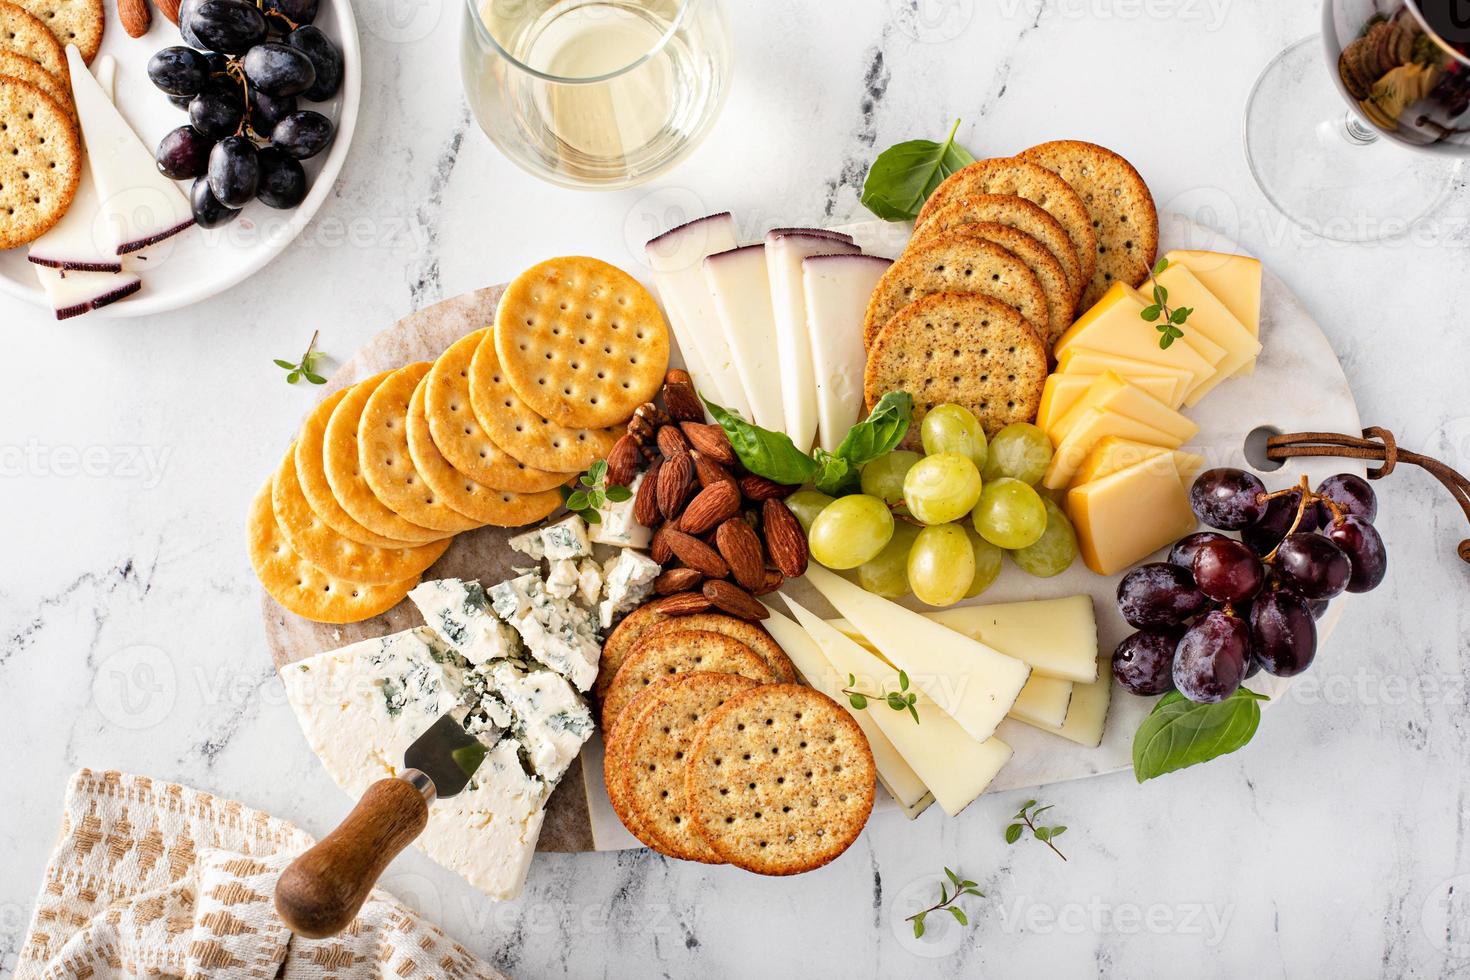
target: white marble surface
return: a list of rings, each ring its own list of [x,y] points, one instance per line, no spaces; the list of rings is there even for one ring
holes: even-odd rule
[[[1337,347],[1366,421],[1390,426],[1406,445],[1470,462],[1463,308],[1470,195],[1461,189],[1425,234],[1389,245],[1341,247],[1303,236],[1272,212],[1248,175],[1241,149],[1241,110],[1257,70],[1286,44],[1316,29],[1317,5],[1221,0],[930,0],[853,3],[762,0],[735,8],[736,82],[721,124],[687,164],[648,188],[584,196],[537,183],[507,164],[470,122],[454,64],[460,12],[450,0],[360,4],[368,62],[358,139],[335,194],[298,244],[246,284],[191,310],[140,322],[53,321],[35,309],[0,301],[0,542],[0,716],[14,777],[0,809],[0,965],[14,962],[71,770],[112,767],[193,783],[325,833],[346,805],[297,732],[261,642],[256,588],[242,545],[245,507],[315,393],[286,387],[270,358],[296,356],[313,328],[338,358],[417,305],[501,279],[542,255],[578,251],[632,264],[632,246],[679,215],[729,207],[752,234],[774,224],[834,223],[863,216],[856,193],[875,146],[940,133],[959,114],[962,140],[978,154],[1002,154],[1050,137],[1087,137],[1119,148],[1143,170],[1161,204],[1214,221],[1269,262],[1304,300]],[[1389,584],[1349,609],[1331,647],[1244,752],[1141,787],[1125,774],[1062,785],[1042,793],[1068,831],[1065,864],[1034,841],[1007,848],[1000,836],[1018,794],[984,797],[958,820],[882,818],[836,865],[792,880],[768,880],[639,853],[538,857],[523,899],[495,907],[415,852],[395,862],[386,884],[513,976],[823,975],[1442,976],[1470,974],[1470,859],[1464,827],[1470,768],[1465,690],[1470,572],[1450,551],[1466,530],[1450,500],[1429,480],[1410,471],[1389,481],[1380,523],[1395,560]],[[971,901],[972,927],[916,950],[894,910],[946,864],[979,881],[988,899]]]

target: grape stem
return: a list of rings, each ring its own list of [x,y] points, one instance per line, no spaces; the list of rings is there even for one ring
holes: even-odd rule
[[[1308,477],[1304,473],[1300,478],[1298,485],[1274,492],[1258,495],[1258,500],[1267,501],[1289,495],[1294,492],[1300,492],[1299,503],[1292,522],[1282,538],[1282,543],[1297,530],[1303,520],[1306,508],[1311,504],[1320,502],[1327,507],[1332,516],[1334,525],[1340,523],[1344,515],[1342,508],[1328,497],[1314,493],[1310,488]],[[1273,564],[1281,543],[1278,542],[1276,547],[1261,559],[1263,564]]]

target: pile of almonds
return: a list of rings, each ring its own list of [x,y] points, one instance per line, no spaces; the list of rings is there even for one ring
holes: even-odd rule
[[[786,579],[804,575],[808,561],[807,539],[798,521],[782,500],[797,489],[742,471],[725,432],[710,422],[687,372],[676,369],[668,371],[663,392],[664,409],[651,402],[640,407],[608,455],[607,484],[631,486],[640,471],[647,468],[634,500],[634,519],[654,531],[650,555],[665,569],[655,582],[659,612],[671,616],[694,614],[714,608],[748,620],[766,619],[769,613],[755,597],[777,590]]]

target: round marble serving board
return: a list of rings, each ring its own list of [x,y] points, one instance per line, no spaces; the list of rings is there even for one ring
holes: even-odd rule
[[[1246,435],[1264,425],[1284,432],[1310,430],[1355,433],[1362,429],[1351,390],[1327,338],[1282,280],[1267,268],[1263,277],[1260,337],[1264,347],[1254,373],[1225,382],[1188,413],[1201,430],[1187,448],[1206,456],[1206,465],[1251,468],[1244,449]],[[1007,718],[997,733],[1015,753],[987,791],[1015,790],[1129,768],[1132,736],[1154,700],[1133,697],[1115,688],[1102,746],[1088,749]],[[438,303],[408,316],[376,336],[328,379],[323,395],[368,376],[418,360],[431,360],[460,337],[490,323],[503,286],[491,286]],[[595,736],[580,766],[572,766],[550,800],[538,851],[603,850],[642,846],[617,823],[602,791],[600,742]],[[267,643],[277,667],[357,641],[422,625],[416,609],[406,600],[379,617],[343,626],[311,622],[286,611],[267,595],[262,597]],[[1097,577],[1079,562],[1058,577],[1036,580],[1008,564],[996,582],[975,604],[1090,594],[1097,616],[1100,653],[1112,650],[1131,630],[1117,612],[1114,597],[1119,576]],[[424,578],[472,578],[491,583],[510,577],[517,557],[504,543],[516,530],[485,528],[458,536],[442,558],[424,573]],[[1208,228],[1177,215],[1163,215],[1160,252],[1179,247],[1243,253],[1239,246]],[[1364,474],[1365,465],[1352,460],[1305,459],[1273,472],[1258,471],[1271,490],[1293,483],[1304,473],[1314,483],[1337,471]],[[875,221],[840,227],[871,254],[897,256],[908,238],[908,226]],[[810,586],[800,580],[785,587],[820,614],[836,614]],[[1290,681],[1259,673],[1248,685],[1276,700]],[[1345,599],[1338,599],[1319,624],[1320,647],[1338,622]],[[873,819],[896,819],[897,808],[883,797]],[[911,597],[903,603],[918,610],[924,607]]]

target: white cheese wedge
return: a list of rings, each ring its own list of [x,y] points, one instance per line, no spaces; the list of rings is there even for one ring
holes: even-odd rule
[[[738,247],[733,217],[727,211],[685,223],[647,242],[644,256],[653,272],[654,282],[697,390],[706,397],[750,419],[750,409],[730,351],[723,338],[712,297],[704,277],[702,263],[706,256]]]
[[[1044,676],[1033,673],[1008,713],[1008,717],[1028,723],[1038,723],[1059,726],[1065,721],[1074,688],[1073,682]]]
[[[864,732],[873,754],[879,781],[912,820],[935,799],[912,768],[903,758],[868,711],[853,709],[842,691],[846,677],[837,672],[826,659],[813,639],[797,624],[767,604],[772,616],[762,623],[784,650],[808,685],[822,692],[844,707]]]
[[[825,236],[795,232],[771,232],[766,235],[765,248],[775,326],[785,424],[784,430],[798,448],[804,452],[810,449],[815,439],[818,423],[816,384],[813,362],[812,335],[808,328],[802,261],[811,256],[823,254],[853,255],[862,252],[857,246]]]
[[[738,247],[706,257],[703,266],[707,285],[712,295],[725,342],[731,353],[751,411],[747,419],[768,430],[782,431],[785,423],[775,322],[765,244]]]
[[[1094,748],[1100,745],[1104,734],[1113,683],[1113,678],[1109,656],[1098,660],[1097,679],[1091,683],[1075,685],[1065,721],[1061,726],[1053,726],[1037,721],[1026,721],[1029,725],[1067,739],[1085,747]]]
[[[36,264],[33,269],[58,321],[67,319],[104,307],[133,294],[141,290],[142,280],[137,274],[122,272],[113,273],[92,271],[64,270]]]
[[[883,704],[872,703],[866,712],[927,787],[946,814],[956,816],[983,792],[1013,753],[1009,746],[997,738],[974,739],[951,717],[921,694],[915,707],[918,721],[907,711],[898,712]],[[843,680],[850,674],[860,689],[878,692],[900,690],[899,671],[836,630],[783,594],[793,613],[829,663]]]
[[[1096,621],[1091,597],[1086,594],[1052,599],[958,607],[922,613],[926,618],[986,644],[1001,652],[1030,664],[1034,674],[1088,684],[1096,679],[1098,648]],[[830,620],[831,625],[860,642],[865,642],[861,634],[847,619]]]
[[[88,164],[101,202],[94,227],[101,247],[113,256],[133,252],[172,236],[195,224],[190,203],[176,183],[159,172],[153,155],[127,123],[92,74],[87,69],[74,45],[66,48],[75,106],[87,153]]]
[[[866,358],[862,327],[867,302],[880,277],[892,263],[889,259],[863,255],[824,255],[807,257],[802,264],[803,287],[816,391],[820,446],[834,452],[863,410],[863,383]]]
[[[872,643],[886,661],[907,672],[913,683],[978,742],[989,738],[1010,709],[1028,679],[1031,668],[1021,660],[1005,655],[981,642],[940,625],[919,614],[872,594],[815,563],[808,567],[807,580]]]

